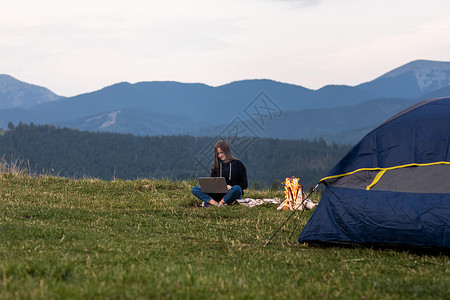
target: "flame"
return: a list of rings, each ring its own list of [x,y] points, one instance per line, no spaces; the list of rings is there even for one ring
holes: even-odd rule
[[[286,200],[280,205],[278,209],[281,210],[293,210],[299,205],[302,203],[303,199],[302,185],[299,184],[299,178],[295,178],[293,175],[292,177],[288,177],[283,184],[285,186],[285,190]]]

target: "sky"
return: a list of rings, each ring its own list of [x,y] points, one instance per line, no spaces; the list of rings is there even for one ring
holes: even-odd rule
[[[168,0],[164,1],[144,0],[1,0],[0,5],[0,74],[8,74],[21,81],[46,87],[58,95],[71,96],[94,91],[119,82],[164,81],[194,82],[217,86],[244,79],[269,79],[316,89],[329,84],[355,85],[372,80],[408,62],[419,59],[450,61],[450,1],[446,0],[219,0]]]

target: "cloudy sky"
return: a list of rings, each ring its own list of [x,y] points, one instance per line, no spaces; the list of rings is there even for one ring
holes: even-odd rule
[[[59,95],[70,96],[93,91],[124,80],[133,83],[141,81],[168,80],[184,82],[199,82],[216,86],[243,79],[265,78],[317,89],[328,84],[341,84],[354,85],[371,80],[399,66],[416,59],[450,61],[450,0],[224,0],[165,0],[1,0],[0,5],[0,74],[8,74],[20,80],[46,87]]]

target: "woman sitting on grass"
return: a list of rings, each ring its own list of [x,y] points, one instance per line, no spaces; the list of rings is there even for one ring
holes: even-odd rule
[[[232,156],[231,151],[228,145],[225,141],[218,141],[214,148],[214,163],[211,169],[211,177],[225,177],[227,185],[228,191],[226,194],[208,194],[202,191],[202,188],[198,186],[193,186],[192,191],[193,195],[200,199],[203,207],[207,207],[211,205],[218,206],[232,204],[237,199],[241,199],[243,195],[243,190],[247,188],[248,184],[247,179],[246,169],[243,163],[239,160]]]

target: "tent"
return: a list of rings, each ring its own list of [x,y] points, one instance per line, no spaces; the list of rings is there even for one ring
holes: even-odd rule
[[[450,97],[429,100],[418,103],[394,116],[370,132],[341,159],[320,182],[326,186],[318,205],[298,238],[298,242],[348,242],[362,244],[395,244],[432,247],[450,247]]]

